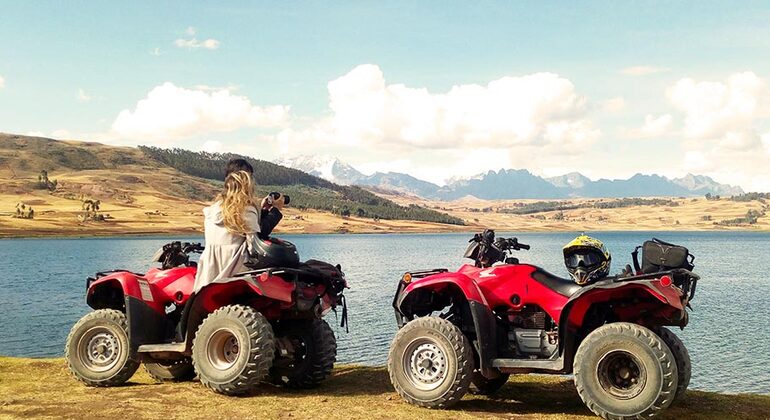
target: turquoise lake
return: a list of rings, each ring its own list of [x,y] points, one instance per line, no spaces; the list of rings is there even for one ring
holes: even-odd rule
[[[630,259],[630,253],[636,245],[654,236],[667,241],[687,246],[696,257],[694,270],[701,276],[688,327],[683,331],[676,330],[686,343],[693,361],[692,388],[712,391],[770,393],[770,292],[764,288],[770,286],[770,233],[696,232],[602,232],[593,235],[604,241],[613,254],[613,272],[618,272]],[[72,325],[89,310],[85,303],[85,278],[101,270],[118,268],[144,272],[150,265],[150,257],[163,244],[172,240],[202,241],[202,237],[147,237],[141,238],[57,239],[0,239],[0,355],[35,357],[57,357],[63,354],[64,341]],[[389,345],[396,329],[391,303],[397,281],[403,272],[411,269],[444,267],[455,269],[465,262],[462,258],[470,234],[393,234],[389,235],[290,235],[280,236],[296,243],[302,259],[314,258],[341,264],[351,287],[346,293],[350,309],[350,333],[339,328],[332,313],[326,318],[336,329],[340,362],[384,366]],[[574,237],[574,233],[521,233],[499,232],[498,236],[516,236],[533,249],[516,253],[521,261],[538,265],[555,274],[566,276],[560,248]]]

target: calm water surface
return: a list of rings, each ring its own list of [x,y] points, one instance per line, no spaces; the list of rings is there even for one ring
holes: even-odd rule
[[[715,391],[770,393],[770,294],[767,289],[770,284],[770,233],[673,233],[615,232],[595,234],[612,250],[614,272],[630,261],[630,253],[636,245],[653,236],[689,247],[696,256],[696,271],[703,277],[694,302],[690,325],[679,333],[689,349],[693,362],[692,388]],[[0,240],[0,355],[51,357],[62,355],[66,335],[73,324],[89,310],[84,299],[85,277],[101,270],[119,268],[144,272],[154,251],[169,240],[203,240],[198,237],[153,238],[53,239],[22,239]],[[340,362],[385,365],[389,343],[395,332],[395,322],[390,305],[398,277],[408,269],[446,267],[455,269],[464,262],[462,257],[469,234],[400,234],[396,235],[285,235],[298,246],[302,259],[314,258],[341,264],[351,286],[347,294],[350,307],[350,334],[337,327]],[[575,236],[568,233],[516,233],[521,241],[532,245],[532,250],[519,252],[517,256],[524,262],[537,264],[554,273],[566,276],[560,248]],[[334,324],[332,313],[327,319]],[[498,233],[502,237],[515,234]]]

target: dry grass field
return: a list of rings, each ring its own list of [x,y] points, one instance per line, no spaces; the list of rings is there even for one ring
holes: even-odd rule
[[[214,182],[187,175],[156,161],[148,160],[139,149],[82,142],[57,142],[45,139],[0,134],[0,237],[137,235],[201,233],[202,227],[202,209],[220,189]],[[749,210],[762,210],[766,205],[758,201],[736,202],[725,198],[715,201],[698,198],[676,198],[677,206],[638,206],[608,209],[585,208],[563,211],[563,217],[557,217],[557,211],[520,215],[498,212],[536,200],[503,200],[491,201],[467,198],[449,202],[430,201],[415,197],[379,193],[383,196],[402,205],[417,204],[464,219],[465,226],[416,221],[397,221],[338,216],[327,212],[286,208],[284,221],[277,228],[276,233],[367,233],[478,231],[487,227],[503,231],[699,230],[737,229],[757,231],[770,230],[770,217],[761,217],[757,224],[729,227],[714,225],[716,221],[744,217]],[[82,221],[84,199],[100,200],[100,213],[106,217],[104,221]],[[54,192],[37,185],[41,169],[47,169],[49,178],[58,182]],[[18,203],[34,208],[34,219],[13,218]],[[581,199],[570,203],[594,201]]]
[[[644,205],[605,209],[593,208],[582,208],[562,211],[563,219],[557,217],[558,210],[526,215],[519,215],[499,212],[500,209],[511,209],[518,205],[529,204],[539,201],[562,201],[560,200],[482,200],[474,198],[466,198],[448,202],[427,200],[401,195],[379,194],[399,204],[416,203],[423,206],[445,212],[462,219],[471,227],[488,227],[503,231],[694,231],[727,230],[770,231],[770,217],[761,217],[754,225],[726,226],[717,225],[713,222],[744,217],[749,210],[760,211],[768,205],[758,201],[738,202],[725,198],[718,200],[707,200],[703,197],[693,198],[670,198],[678,204],[674,206],[654,205]],[[568,204],[595,203],[600,199],[573,199],[564,201]]]
[[[63,359],[23,359],[0,357],[0,418],[66,418],[89,419],[103,418],[160,419],[205,418],[316,419],[469,419],[478,418],[501,419],[589,419],[596,418],[586,409],[575,390],[571,380],[561,377],[530,375],[514,376],[495,397],[467,396],[452,410],[429,410],[408,405],[394,392],[384,368],[348,366],[337,367],[331,378],[315,390],[295,391],[264,385],[246,397],[230,397],[214,394],[196,382],[178,383],[156,383],[141,370],[124,386],[112,388],[88,388],[76,381],[69,373]],[[665,419],[770,419],[770,396],[754,395],[728,395],[695,391],[688,391],[685,399],[656,418]]]

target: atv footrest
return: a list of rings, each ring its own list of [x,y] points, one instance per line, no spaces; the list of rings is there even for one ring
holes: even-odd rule
[[[523,359],[514,359],[494,359],[492,362],[492,366],[501,370],[508,369],[533,369],[547,371],[562,371],[564,367],[564,362],[562,358],[551,360]]]
[[[178,352],[180,353],[185,351],[186,345],[185,341],[178,343],[151,344],[140,345],[137,352],[142,353],[148,353],[171,352]]]

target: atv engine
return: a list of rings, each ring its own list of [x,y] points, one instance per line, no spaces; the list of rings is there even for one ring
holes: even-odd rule
[[[519,356],[526,356],[538,358],[550,358],[558,349],[558,332],[556,325],[549,315],[545,313],[542,309],[536,306],[525,306],[521,310],[508,312],[508,320],[512,328],[508,332],[509,343]]]

